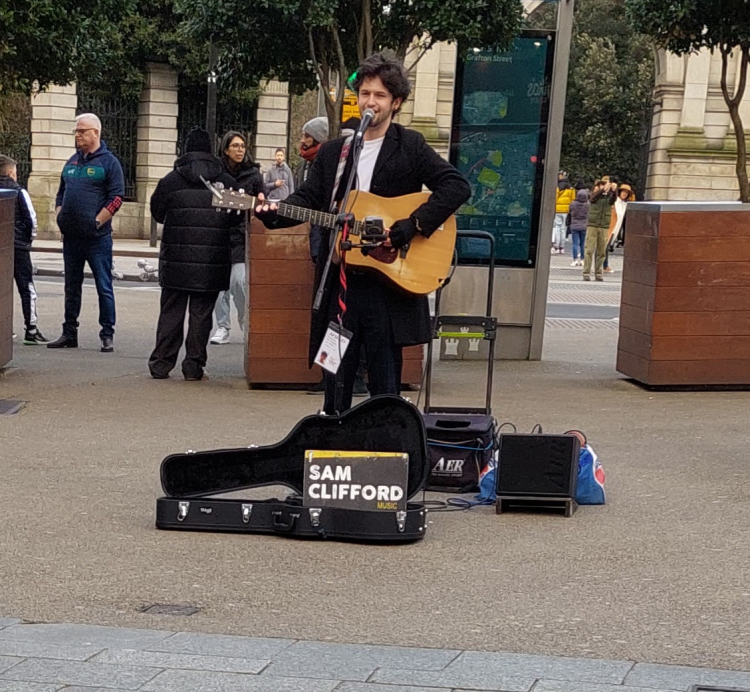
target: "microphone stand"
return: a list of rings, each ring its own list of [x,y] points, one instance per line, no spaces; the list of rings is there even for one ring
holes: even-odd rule
[[[355,220],[354,215],[346,211],[351,190],[357,171],[358,163],[364,143],[364,131],[358,131],[354,136],[349,155],[352,163],[344,193],[335,225],[331,232],[329,253],[314,306],[320,309],[322,301],[322,293],[325,286],[336,249],[336,240],[347,224],[351,227]],[[336,414],[340,415],[343,404],[344,385],[343,378],[343,361],[335,374],[335,388],[334,409]],[[346,250],[342,248],[341,253],[341,262],[345,263]],[[339,291],[341,286],[339,281]]]

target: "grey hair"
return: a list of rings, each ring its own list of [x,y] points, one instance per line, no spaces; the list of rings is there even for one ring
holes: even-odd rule
[[[101,136],[102,130],[101,122],[98,116],[92,113],[84,113],[79,115],[74,118],[77,126],[81,120],[91,121]]]

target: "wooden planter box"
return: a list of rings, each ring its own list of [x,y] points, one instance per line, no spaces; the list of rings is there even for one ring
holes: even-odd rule
[[[750,206],[738,203],[684,202],[655,202],[651,203],[633,203],[628,207],[617,364],[620,373],[649,386],[750,386]]]
[[[14,261],[14,221],[16,192],[0,190],[0,369],[8,364],[13,356],[13,343],[12,339],[13,327],[13,308],[14,304],[13,285]]]
[[[289,228],[269,230],[253,217],[250,224],[247,247],[248,256],[249,334],[246,353],[246,378],[250,386],[286,387],[299,388],[320,382],[322,370],[317,366],[308,368],[308,350],[310,315],[313,298],[313,265],[310,259],[308,238],[309,226],[305,224]],[[423,346],[405,348],[404,357],[403,380],[405,384],[419,385],[422,379]]]

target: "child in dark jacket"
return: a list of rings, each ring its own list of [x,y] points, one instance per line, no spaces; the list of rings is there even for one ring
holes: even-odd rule
[[[590,204],[588,191],[585,189],[578,189],[575,200],[571,202],[569,214],[570,222],[570,230],[572,238],[572,248],[573,260],[570,266],[582,266],[583,262],[584,246],[589,215]]]
[[[25,324],[24,345],[35,345],[49,342],[37,327],[36,294],[33,278],[33,269],[30,253],[37,226],[36,215],[28,193],[17,181],[17,166],[15,160],[6,156],[0,156],[0,188],[17,190],[14,236],[14,278],[21,298],[22,310]]]

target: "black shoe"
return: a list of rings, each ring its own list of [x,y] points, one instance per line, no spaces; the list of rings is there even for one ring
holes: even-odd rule
[[[63,334],[56,340],[52,342],[47,343],[47,348],[78,348],[78,343],[77,336],[70,336]]]
[[[165,379],[167,379],[171,376],[167,373],[168,374],[161,374],[157,372],[153,371],[150,371],[151,377],[154,379],[160,380]]]
[[[113,344],[113,337],[105,337],[101,339],[101,346],[100,351],[106,353],[113,352],[114,349]]]
[[[27,345],[35,345],[49,342],[39,330],[35,326],[31,329],[26,329],[23,343]]]

